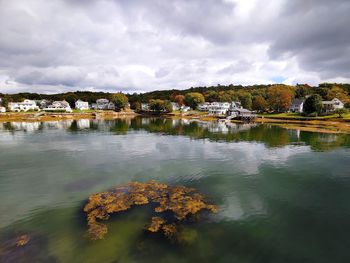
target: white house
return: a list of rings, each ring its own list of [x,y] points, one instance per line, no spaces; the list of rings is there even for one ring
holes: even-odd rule
[[[39,107],[37,106],[35,101],[26,99],[22,102],[10,102],[8,103],[8,107],[10,111],[14,111],[18,112],[23,111],[31,111],[29,110],[38,111],[39,109]]]
[[[39,103],[38,102],[40,108],[42,109],[48,107],[51,103],[51,101],[44,99],[42,100],[40,100]]]
[[[322,111],[326,113],[327,113],[331,112],[335,110],[344,108],[344,103],[342,103],[339,99],[335,98],[333,100],[329,101],[322,101],[323,107]]]
[[[0,107],[0,113],[5,113],[6,112],[6,108],[1,106]]]
[[[233,101],[232,100],[230,109],[243,109],[242,104],[241,106],[241,102],[237,101]]]
[[[184,105],[180,107],[180,111],[185,112],[187,112],[191,110],[191,108],[187,106],[184,106]]]
[[[210,115],[226,115],[231,106],[229,102],[213,102],[209,105],[208,110]]]
[[[81,100],[77,100],[75,103],[75,108],[79,110],[88,110],[89,108],[89,103]]]
[[[179,103],[171,102],[172,106],[172,110],[175,111],[180,110],[180,106],[177,104]]]
[[[203,103],[199,104],[197,108],[199,111],[203,111],[204,112],[209,110],[210,103],[208,102]]]
[[[59,111],[72,112],[72,110],[68,102],[64,100],[65,101],[55,101],[50,105],[43,109],[45,111]]]
[[[144,111],[149,111],[150,110],[149,105],[148,103],[141,103],[141,110]]]
[[[115,106],[114,103],[110,102],[108,99],[104,99],[102,98],[103,99],[98,99],[95,104],[92,104],[92,108],[98,110],[115,110]]]
[[[293,100],[291,106],[289,107],[289,111],[292,112],[302,113],[303,112],[303,108],[305,100],[304,98],[297,98]]]

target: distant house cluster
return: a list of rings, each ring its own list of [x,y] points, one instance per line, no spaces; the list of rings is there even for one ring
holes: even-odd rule
[[[21,102],[8,102],[8,110],[14,112],[42,111],[53,112],[68,112],[68,113],[72,112],[72,108],[70,104],[65,100],[61,101],[52,101],[44,99],[42,100],[32,100],[26,99]],[[107,99],[102,98],[96,100],[96,103],[94,103],[90,106],[88,102],[78,99],[74,104],[74,108],[82,111],[91,109],[100,110],[115,110],[116,108],[115,104]],[[2,106],[2,101],[0,97],[0,112],[6,112],[6,108]]]
[[[322,109],[322,113],[328,114],[338,109],[340,109],[344,108],[344,103],[339,100],[340,99],[334,98],[333,100],[329,101],[322,101],[323,108]],[[293,100],[291,105],[289,109],[290,112],[301,113],[305,112],[304,111],[304,105],[306,98],[297,98]]]
[[[173,111],[177,111],[188,112],[188,111],[192,109],[191,108],[187,106],[183,105],[181,107],[178,103],[172,102],[171,105],[172,105],[172,109]],[[141,111],[147,112],[152,110],[151,109],[149,103],[141,103]]]
[[[232,119],[236,118],[245,119],[252,119],[256,117],[256,115],[251,111],[247,109],[244,109],[239,101],[234,101],[230,102],[214,102],[208,103],[208,102],[198,105],[198,110],[205,112],[208,112],[209,115],[218,116],[225,116],[228,118]]]

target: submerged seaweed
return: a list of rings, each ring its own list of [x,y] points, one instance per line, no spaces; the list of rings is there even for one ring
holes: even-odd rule
[[[110,214],[122,212],[128,210],[133,206],[144,205],[152,203],[157,205],[153,211],[158,215],[151,218],[151,223],[145,228],[152,233],[158,232],[163,233],[166,237],[171,238],[177,234],[177,224],[191,216],[197,215],[200,211],[205,210],[212,212],[217,212],[217,206],[207,203],[202,195],[198,193],[195,189],[182,186],[171,186],[153,181],[146,182],[148,183],[131,182],[126,185],[113,188],[109,191],[91,195],[83,210],[87,213],[88,230],[89,236],[92,240],[103,239],[108,231],[107,226],[98,220],[109,220]],[[163,215],[167,212],[173,213],[173,221]]]

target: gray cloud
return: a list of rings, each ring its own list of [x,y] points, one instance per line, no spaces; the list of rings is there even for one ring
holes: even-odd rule
[[[350,51],[350,19],[348,15],[350,8],[350,2],[346,0],[327,1],[323,0],[280,0],[276,1],[258,0],[253,1],[239,0],[195,0],[191,1],[181,0],[170,1],[112,0],[18,0],[8,1],[0,0],[0,92],[36,91],[53,92],[68,90],[121,90],[131,92],[158,89],[186,88],[199,85],[271,83],[274,78],[286,79],[286,83],[307,82],[314,84],[323,81],[349,81]]]

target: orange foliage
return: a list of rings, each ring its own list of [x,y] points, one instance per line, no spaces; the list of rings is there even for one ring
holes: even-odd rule
[[[292,102],[293,96],[294,95],[292,90],[290,87],[282,85],[272,85],[268,90],[268,102],[271,108],[275,111],[279,112],[288,110]]]

